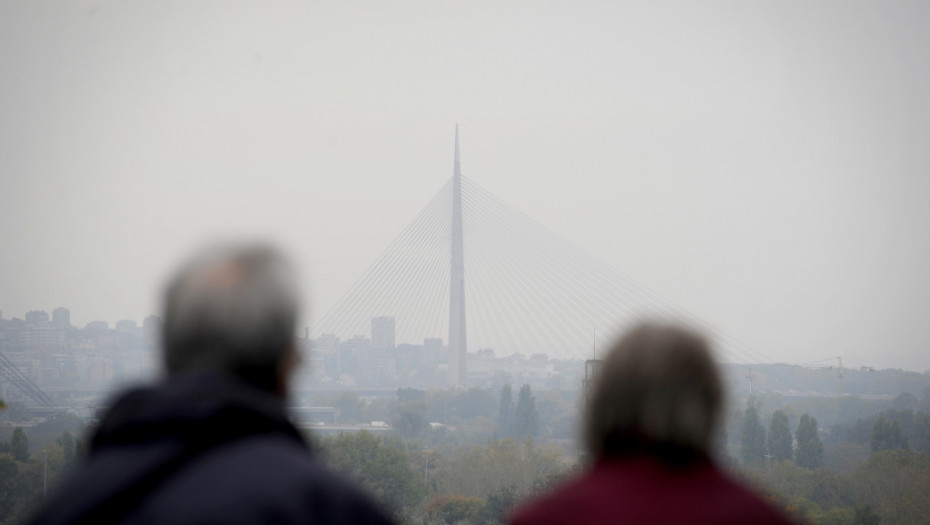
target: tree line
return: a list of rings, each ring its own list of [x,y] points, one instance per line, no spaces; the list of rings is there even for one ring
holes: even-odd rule
[[[742,419],[739,455],[743,465],[759,464],[765,461],[793,461],[799,466],[806,468],[817,468],[823,465],[823,445],[819,436],[816,418],[806,413],[801,416],[793,441],[787,416],[783,410],[775,410],[772,415],[768,430],[762,424],[758,409],[753,402],[745,411]]]
[[[322,438],[310,436],[319,456],[366,485],[404,524],[499,524],[514,506],[573,474],[580,467],[576,453],[552,428],[580,412],[580,402],[571,394],[555,391],[534,392],[529,386],[504,385],[498,390],[471,389],[447,391],[399,390],[396,399],[363,400],[350,393],[339,397],[361,422],[370,417],[391,422],[392,435],[377,435],[363,431]],[[822,428],[813,413],[800,413],[792,403],[781,403],[769,413],[762,409],[772,399],[754,400],[740,410],[727,447],[721,442],[721,461],[731,467],[733,474],[755,484],[774,502],[801,522],[817,525],[873,525],[879,523],[930,523],[930,417],[915,397],[900,396],[880,411]],[[84,453],[83,430],[76,418],[62,416],[32,427],[0,429],[0,524],[19,523],[42,498],[43,480],[51,490],[69,466]],[[843,406],[856,407],[857,399],[842,399]],[[862,399],[863,406],[874,402]]]
[[[80,437],[83,433],[82,426],[75,422],[75,418],[65,416],[55,418],[30,428],[31,438],[23,426],[13,427],[10,437],[0,441],[0,525],[9,525],[25,522],[35,507],[41,503],[47,489],[52,490],[58,482],[76,462],[86,453],[85,441]]]
[[[818,525],[872,525],[880,523],[930,523],[930,430],[930,415],[922,411],[889,409],[851,423],[838,424],[826,429],[818,427],[817,420],[808,413],[801,414],[792,438],[787,408],[772,411],[767,428],[762,423],[758,403],[751,399],[741,418],[738,456],[740,464],[734,469],[737,475],[746,477],[801,522]]]

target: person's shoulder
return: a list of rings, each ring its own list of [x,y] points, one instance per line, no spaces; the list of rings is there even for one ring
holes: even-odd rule
[[[177,509],[184,509],[181,523],[198,523],[227,518],[240,523],[294,523],[318,520],[330,523],[356,523],[387,524],[390,520],[379,504],[364,490],[311,455],[306,448],[292,440],[271,436],[257,436],[234,442],[210,452],[181,471],[178,476],[168,481],[162,491],[148,502],[150,516],[172,517]]]
[[[513,511],[509,518],[509,524],[514,525],[547,524],[563,524],[579,522],[579,512],[598,508],[596,491],[592,490],[593,486],[590,475],[583,476],[567,480],[551,490],[525,503]]]
[[[784,513],[779,510],[759,492],[725,472],[713,467],[711,471],[717,483],[707,484],[711,487],[716,487],[716,504],[727,513],[734,517],[738,516],[755,523],[766,525],[790,525],[794,524]]]
[[[224,472],[230,473],[232,479],[251,486],[257,485],[261,482],[277,488],[276,493],[286,493],[290,491],[310,491],[319,493],[344,494],[348,497],[357,497],[366,493],[340,473],[336,472],[318,458],[305,446],[290,439],[269,435],[243,439],[215,450],[202,460],[203,476],[220,478],[225,477]]]
[[[710,463],[700,463],[684,470],[668,468],[646,458],[635,458],[630,460],[601,462],[585,473],[550,492],[519,507],[510,517],[510,525],[601,523],[616,521],[622,516],[628,523],[754,523],[764,525],[790,525],[790,521],[772,505],[750,489],[726,476]]]

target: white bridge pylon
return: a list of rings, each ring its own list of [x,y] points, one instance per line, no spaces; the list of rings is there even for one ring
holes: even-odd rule
[[[386,316],[395,318],[397,343],[422,344],[425,338],[441,338],[449,345],[450,331],[450,305],[455,285],[451,282],[456,262],[454,243],[456,178],[460,181],[464,297],[463,342],[469,352],[492,348],[497,356],[543,353],[554,359],[590,359],[593,344],[602,349],[629,324],[644,319],[673,319],[701,328],[713,339],[720,359],[733,362],[766,362],[770,360],[707,326],[650,290],[633,282],[605,263],[488,192],[459,172],[457,132],[455,173],[340,300],[311,331],[311,338],[330,333],[343,340],[370,332],[371,318]]]

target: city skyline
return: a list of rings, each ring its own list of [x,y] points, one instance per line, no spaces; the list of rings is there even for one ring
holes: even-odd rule
[[[0,243],[0,311],[10,316],[67,305],[75,321],[141,319],[156,312],[165,274],[195,248],[212,239],[262,238],[279,245],[296,260],[307,305],[300,325],[314,326],[449,176],[453,123],[462,129],[463,175],[624,274],[772,360],[799,363],[843,354],[851,364],[927,371],[930,340],[929,211],[930,129],[930,37],[924,27],[930,7],[920,1],[881,5],[827,1],[811,5],[770,2],[748,5],[714,2],[641,5],[493,3],[361,8],[283,3],[273,9],[244,2],[182,7],[79,1],[65,6],[13,1],[0,6],[0,61],[7,71],[0,92]]]

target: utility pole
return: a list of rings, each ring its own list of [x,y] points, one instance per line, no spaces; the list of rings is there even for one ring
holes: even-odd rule
[[[44,449],[42,450],[44,462],[43,475],[43,500],[47,500],[47,450]]]

